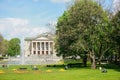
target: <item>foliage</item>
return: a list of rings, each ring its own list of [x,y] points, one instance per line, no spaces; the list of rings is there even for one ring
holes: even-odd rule
[[[14,38],[9,41],[9,42],[8,55],[13,56],[21,54],[20,53],[20,39],[16,38]]]
[[[120,10],[117,14],[116,12],[116,15],[114,15],[111,21],[113,29],[113,35],[114,33],[113,39],[116,41],[117,45],[120,45]]]
[[[86,55],[86,52],[89,53],[90,56],[92,60],[93,64],[93,68],[95,68],[95,60],[96,56],[99,57],[100,57],[110,49],[109,45],[110,43],[110,41],[108,37],[110,29],[109,25],[108,24],[108,18],[106,13],[102,8],[102,7],[92,0],[76,0],[73,6],[72,6],[66,11],[64,13],[58,20],[57,27],[56,25],[57,30],[56,35],[57,35],[56,42],[56,47],[58,54],[58,55],[62,55],[63,57],[83,55]],[[97,56],[98,55],[100,56]]]
[[[114,48],[117,54],[118,55],[115,55],[119,57],[119,61],[120,63],[120,11],[119,11],[112,17],[111,21],[111,25],[113,29],[112,35],[110,36],[112,36],[112,40],[113,40],[115,44],[114,43],[115,47],[114,45],[115,48]],[[117,60],[117,59],[116,58],[116,60]]]
[[[7,54],[8,46],[8,41],[4,39],[2,35],[0,35],[0,54],[5,55]]]
[[[2,50],[3,42],[2,44],[3,40],[3,37],[0,33],[0,53],[1,55],[3,51]]]

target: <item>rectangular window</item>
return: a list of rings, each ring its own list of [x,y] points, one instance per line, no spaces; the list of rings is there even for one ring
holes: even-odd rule
[[[48,55],[48,51],[46,51],[46,55]]]
[[[40,55],[40,51],[38,51],[38,55]]]
[[[36,54],[36,51],[32,52],[35,54]]]
[[[44,51],[42,51],[42,55],[44,55]]]

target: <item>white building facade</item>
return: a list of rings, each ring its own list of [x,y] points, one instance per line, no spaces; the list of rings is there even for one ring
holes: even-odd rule
[[[54,46],[55,45],[54,38],[55,36],[53,34],[47,33],[43,33],[45,34],[41,34],[35,37],[31,38],[26,38],[24,44],[24,48],[25,62],[27,64],[55,64],[61,60],[63,59],[61,57],[57,57],[56,54],[56,52]]]

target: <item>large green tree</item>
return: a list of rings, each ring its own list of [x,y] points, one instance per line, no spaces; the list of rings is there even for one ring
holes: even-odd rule
[[[92,68],[96,69],[95,59],[98,53],[100,55],[97,57],[100,57],[110,49],[109,45],[110,43],[108,36],[109,30],[108,20],[106,12],[104,11],[102,7],[92,0],[76,0],[72,6],[66,11],[64,13],[58,20],[58,22],[56,28],[57,28],[56,35],[57,35],[56,40],[56,47],[58,54],[58,55],[62,55],[64,57],[73,56],[77,56],[82,54],[83,53],[88,53],[90,57],[92,60]]]
[[[120,61],[120,11],[119,11],[112,17],[111,22],[112,25],[111,25],[113,29],[112,36],[112,38],[115,43],[116,55],[116,59],[115,59],[117,62],[117,56],[119,59],[119,63]]]
[[[21,48],[20,47],[20,43],[21,43],[19,38],[14,38],[10,40],[9,43],[8,51],[8,55],[13,56],[19,55],[20,53]]]

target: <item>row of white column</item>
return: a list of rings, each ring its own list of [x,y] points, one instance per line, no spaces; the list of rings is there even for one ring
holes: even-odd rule
[[[47,54],[51,54],[51,53],[53,50],[53,42],[49,41],[50,42],[46,42],[40,41],[42,42],[38,41],[33,41],[32,44],[32,54]],[[40,53],[38,53],[38,52],[39,52]],[[49,53],[46,53],[47,52]]]

